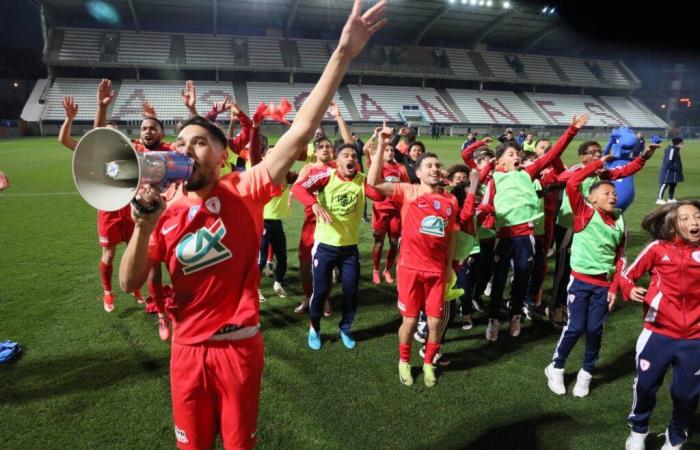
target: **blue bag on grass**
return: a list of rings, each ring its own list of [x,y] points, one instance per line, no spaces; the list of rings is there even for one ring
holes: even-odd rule
[[[20,355],[21,351],[21,347],[18,343],[7,340],[0,342],[0,363],[8,363],[13,361]]]

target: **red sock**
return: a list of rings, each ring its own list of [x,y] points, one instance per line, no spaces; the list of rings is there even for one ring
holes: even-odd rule
[[[104,292],[112,292],[112,280],[113,264],[106,264],[100,260],[99,268],[100,276]]]
[[[388,271],[393,267],[395,262],[397,251],[397,246],[390,246],[387,253],[387,258],[386,263],[385,270]]]
[[[434,343],[427,341],[425,347],[426,347],[425,351],[424,364],[432,364],[433,360],[435,356],[438,352],[440,348],[440,343]]]
[[[374,246],[372,250],[373,270],[375,271],[379,271],[379,265],[382,251],[381,247]]]
[[[399,349],[400,361],[404,362],[409,363],[411,358],[411,343],[407,344],[399,344]]]
[[[148,285],[149,294],[155,303],[156,309],[160,314],[166,314],[166,309],[164,304],[163,293],[163,287],[161,283],[155,283],[149,280]]]

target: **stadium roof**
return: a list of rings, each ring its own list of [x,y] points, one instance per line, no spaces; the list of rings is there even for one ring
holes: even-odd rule
[[[221,34],[264,34],[266,30],[272,29],[290,36],[301,37],[332,38],[337,36],[351,7],[353,0],[78,0],[30,0],[44,5],[48,22],[52,25],[99,27],[112,26],[119,29],[194,32]],[[490,0],[493,6],[488,7],[485,0],[389,0],[389,24],[377,39],[400,43],[413,43],[468,47],[484,44],[490,48],[574,55],[588,46],[589,40],[577,32],[556,14],[543,13],[543,3],[512,0],[508,9],[503,7],[503,0]]]

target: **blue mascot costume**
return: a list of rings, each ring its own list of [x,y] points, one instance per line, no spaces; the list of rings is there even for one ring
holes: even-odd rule
[[[640,153],[643,149],[639,148],[639,141],[632,129],[625,127],[621,127],[613,129],[608,143],[603,151],[603,155],[612,154],[614,158],[606,164],[609,169],[626,165]],[[624,211],[629,207],[634,200],[635,195],[634,188],[634,179],[632,175],[621,179],[616,180],[617,203],[616,207]],[[654,144],[660,143],[662,139],[657,136],[652,136],[651,139]]]

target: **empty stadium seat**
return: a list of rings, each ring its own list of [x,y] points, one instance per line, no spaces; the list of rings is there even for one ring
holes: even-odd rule
[[[269,105],[270,103],[279,104],[281,98],[286,98],[292,105],[292,109],[286,117],[289,121],[293,119],[313,88],[314,84],[305,84],[301,83],[292,85],[285,83],[257,82],[247,82],[248,99],[251,110],[253,110],[262,102]],[[346,120],[351,120],[351,117],[346,106],[337,93],[334,95],[334,100],[338,105],[341,113]],[[324,120],[335,120],[328,112],[324,117]]]
[[[481,124],[526,125],[546,125],[542,118],[531,109],[517,94],[507,91],[487,91],[452,89],[447,89],[447,91],[470,123]]]
[[[623,125],[623,120],[615,115],[615,113],[606,108],[602,103],[590,96],[582,95],[548,94],[536,93],[527,93],[526,95],[548,119],[552,125],[568,125],[573,115],[580,115],[587,112],[591,116],[587,126],[594,126],[615,127]]]
[[[96,94],[100,79],[66,79],[58,78],[54,82],[46,99],[46,106],[44,112],[44,120],[63,120],[65,117],[65,112],[62,106],[62,98],[65,96],[73,96],[75,104],[79,107],[77,116],[75,120],[88,121],[93,121],[97,107]]]
[[[445,100],[432,88],[375,86],[352,86],[348,87],[359,114],[362,120],[379,121],[386,119],[392,121],[402,120],[399,114],[405,112],[413,115],[417,111],[424,114],[425,119],[430,122],[453,123],[460,122],[459,118],[450,108]]]

